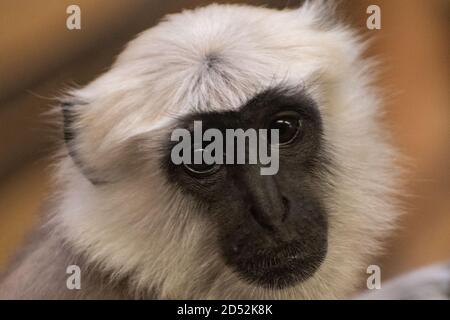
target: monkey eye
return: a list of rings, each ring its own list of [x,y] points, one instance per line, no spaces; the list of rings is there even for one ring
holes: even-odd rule
[[[292,143],[299,135],[302,130],[303,123],[301,117],[297,112],[291,111],[287,111],[276,114],[272,119],[268,127],[270,135],[270,130],[274,129],[278,129],[279,137],[279,145],[286,145]]]
[[[198,175],[209,175],[214,173],[219,170],[220,166],[220,165],[215,163],[209,164],[205,162],[203,156],[206,151],[201,148],[197,148],[199,149],[194,149],[192,152],[192,160],[194,160],[197,153],[197,157],[200,157],[201,161],[200,163],[195,163],[192,161],[194,163],[187,164],[185,162],[184,167],[189,171],[187,172],[192,173]]]

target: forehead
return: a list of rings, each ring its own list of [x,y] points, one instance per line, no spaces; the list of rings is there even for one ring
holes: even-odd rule
[[[91,102],[89,108],[83,108],[86,119],[101,119],[104,130],[122,137],[165,126],[174,119],[194,113],[231,111],[238,110],[257,94],[273,87],[297,87],[307,91],[321,107],[319,90],[311,89],[321,83],[314,80],[319,75],[325,74],[336,66],[341,66],[340,57],[337,42],[342,43],[347,41],[336,41],[336,34],[318,28],[296,11],[280,11],[258,8],[234,6],[210,6],[171,16],[157,26],[146,31],[133,40],[119,57],[111,69],[88,86],[74,93],[80,100]]]
[[[141,91],[145,88],[146,104],[149,109],[157,109],[170,114],[184,114],[192,112],[233,110],[239,107],[257,93],[282,84],[300,86],[310,78],[323,64],[324,55],[321,34],[299,18],[294,11],[278,11],[258,8],[240,7],[216,7],[215,6],[171,16],[164,22],[139,36],[120,57],[116,64],[117,72],[127,73],[129,84],[136,83]]]

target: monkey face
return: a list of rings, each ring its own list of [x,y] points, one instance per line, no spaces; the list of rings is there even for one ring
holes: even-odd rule
[[[218,129],[225,134],[225,130],[230,128],[246,130],[251,129],[279,130],[279,141],[273,148],[278,148],[279,170],[274,175],[262,175],[259,169],[260,164],[236,164],[218,163],[183,164],[175,165],[167,156],[166,171],[171,182],[179,185],[182,190],[191,194],[207,208],[203,214],[203,218],[208,219],[215,225],[217,232],[217,243],[224,261],[243,279],[255,285],[276,289],[294,285],[312,276],[325,258],[327,249],[327,215],[323,200],[324,190],[321,186],[321,172],[326,171],[327,155],[323,146],[321,117],[315,102],[304,93],[286,89],[274,88],[260,93],[236,111],[200,113],[190,115],[181,120],[179,125],[190,129],[193,121],[201,121],[206,128]]]
[[[55,219],[70,243],[96,263],[118,276],[125,275],[140,289],[155,292],[162,298],[335,298],[347,295],[366,271],[368,258],[378,250],[380,242],[392,227],[396,216],[396,208],[392,199],[397,183],[394,159],[396,155],[377,119],[380,101],[370,86],[371,78],[367,62],[360,57],[364,47],[351,30],[324,22],[329,18],[321,6],[309,2],[299,9],[280,11],[242,6],[211,6],[173,16],[137,37],[119,57],[111,69],[86,87],[71,92],[64,107],[65,133],[69,155],[62,160],[58,174],[62,201]],[[182,128],[191,131],[194,121],[201,121],[204,128],[223,132],[229,129],[279,129],[279,141],[273,150],[278,150],[279,169],[274,175],[260,175],[264,164],[174,164],[170,156],[174,146],[170,138],[175,129]]]

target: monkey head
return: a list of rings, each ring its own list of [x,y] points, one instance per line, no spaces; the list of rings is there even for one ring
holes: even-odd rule
[[[72,247],[115,278],[127,278],[130,286],[160,298],[335,298],[350,294],[368,266],[368,258],[377,251],[397,216],[392,196],[397,187],[395,153],[379,123],[380,103],[377,93],[371,86],[371,62],[360,58],[365,46],[353,31],[338,23],[328,23],[332,12],[325,5],[308,2],[296,10],[281,10],[231,5],[213,5],[169,16],[156,26],[142,33],[127,46],[110,70],[85,87],[73,90],[63,99],[64,129],[68,155],[61,160],[57,174],[60,185],[58,210],[52,219]],[[279,129],[278,151],[279,169],[274,175],[261,175],[260,164],[174,164],[170,156],[174,146],[170,133],[180,128],[190,131],[195,121],[200,121],[205,129],[213,128],[221,132],[231,129]]]

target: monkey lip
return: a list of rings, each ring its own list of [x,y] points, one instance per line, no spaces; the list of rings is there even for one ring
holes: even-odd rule
[[[272,232],[263,232],[259,229],[255,230],[242,227],[240,233],[230,233],[221,239],[222,253],[226,264],[232,268],[239,277],[250,284],[271,289],[280,289],[294,286],[311,278],[322,264],[326,257],[328,249],[328,228],[326,216],[326,212],[319,206],[317,210],[303,210],[288,222],[284,223],[279,229]]]
[[[272,289],[281,289],[293,286],[308,279],[313,276],[324,260],[326,253],[326,246],[316,252],[312,252],[308,250],[304,251],[300,248],[294,245],[286,245],[281,248],[274,248],[258,254],[249,255],[243,258],[244,254],[240,252],[232,263],[234,268],[243,279],[255,285]]]
[[[280,289],[293,286],[310,278],[315,272],[321,263],[310,263],[301,254],[297,254],[288,256],[283,259],[274,259],[269,257],[260,261],[259,267],[248,270],[251,278],[258,285],[275,289]]]

